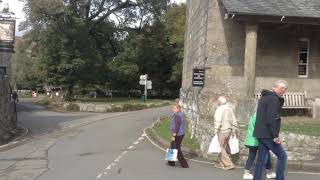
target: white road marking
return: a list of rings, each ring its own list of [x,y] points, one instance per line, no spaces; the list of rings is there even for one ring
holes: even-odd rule
[[[113,162],[106,167],[104,172],[99,174],[100,175],[97,175],[96,179],[100,179],[103,175],[107,175],[108,174],[108,170],[111,170],[113,166],[116,166],[117,164],[124,155],[128,153],[128,150],[132,149],[135,147],[131,145],[132,146],[130,146],[126,149],[129,149],[124,151],[114,160],[113,161]],[[142,136],[145,136],[144,135],[143,133],[141,137],[139,137],[133,144],[137,145],[138,143],[139,145],[139,141],[145,139]]]
[[[114,163],[109,164],[112,166],[115,166],[117,164],[113,162]]]
[[[96,178],[96,179],[100,179],[101,178],[103,174],[101,172]]]
[[[117,157],[114,161],[115,162],[119,162],[119,160],[123,157],[121,155]]]
[[[123,156],[124,155],[129,152],[127,151],[123,151],[121,155]]]

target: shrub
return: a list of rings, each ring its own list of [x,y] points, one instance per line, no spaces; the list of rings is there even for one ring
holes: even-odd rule
[[[46,97],[47,98],[43,98],[37,102],[40,104],[46,106],[50,104],[50,100]]]
[[[66,96],[62,99],[65,101],[70,101],[68,102],[76,101],[76,98],[72,96]]]
[[[122,112],[123,110],[123,108],[119,106],[111,105],[111,108],[106,111],[109,112]]]
[[[141,110],[147,108],[147,106],[143,104],[124,104],[123,107],[123,111],[128,111]]]
[[[66,111],[80,111],[80,106],[77,104],[71,103],[66,106]]]

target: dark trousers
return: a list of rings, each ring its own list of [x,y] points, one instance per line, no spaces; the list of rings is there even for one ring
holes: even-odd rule
[[[281,144],[278,144],[274,142],[272,138],[258,138],[259,144],[258,159],[256,165],[255,173],[254,176],[254,180],[261,180],[263,170],[265,165],[267,155],[268,154],[270,149],[277,157],[276,176],[276,180],[283,180],[285,179],[284,174],[286,166],[287,160],[287,155],[283,148]]]
[[[178,152],[177,157],[179,162],[181,166],[181,167],[186,168],[190,167],[189,166],[186,160],[185,159],[183,154],[181,150],[181,145],[184,135],[180,135],[182,136],[176,136],[175,141],[176,142],[171,142],[175,145],[173,145],[176,150],[177,148]],[[167,163],[171,166],[175,166],[175,162],[174,161],[170,161]]]
[[[249,151],[248,158],[245,164],[245,169],[247,170],[251,170],[253,163],[255,160],[258,149],[258,147],[248,147]],[[270,153],[268,153],[267,156],[266,169],[271,170],[272,166],[271,161]]]

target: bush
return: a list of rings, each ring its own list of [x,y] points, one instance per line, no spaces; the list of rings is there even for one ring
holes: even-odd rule
[[[77,99],[72,96],[66,96],[62,99],[65,101],[70,101],[68,102],[77,101],[75,100]]]
[[[171,105],[173,104],[169,101],[166,101],[161,104],[165,106],[167,105]]]
[[[71,103],[66,106],[66,111],[80,111],[80,108],[78,104],[75,104]]]
[[[122,112],[123,110],[123,108],[119,106],[111,105],[111,106],[110,110],[109,108],[107,112]]]
[[[50,100],[46,97],[47,98],[43,98],[36,103],[38,103],[42,105],[46,106],[50,104]]]
[[[141,110],[147,108],[147,106],[143,104],[124,104],[122,109],[124,110],[122,111],[128,111]]]

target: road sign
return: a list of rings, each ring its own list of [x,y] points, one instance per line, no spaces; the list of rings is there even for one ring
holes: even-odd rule
[[[147,81],[147,89],[152,89],[152,81]]]
[[[147,79],[147,75],[140,75],[140,81],[145,81]]]
[[[139,83],[141,85],[145,85],[146,83],[146,81],[144,80],[140,80]]]
[[[140,75],[140,79],[139,83],[140,85],[144,85],[144,99],[146,103],[147,97],[147,89],[151,89],[152,87],[152,82],[150,81],[151,82],[150,85],[148,85],[149,81],[147,81],[148,77],[148,75],[146,74],[144,75]]]

